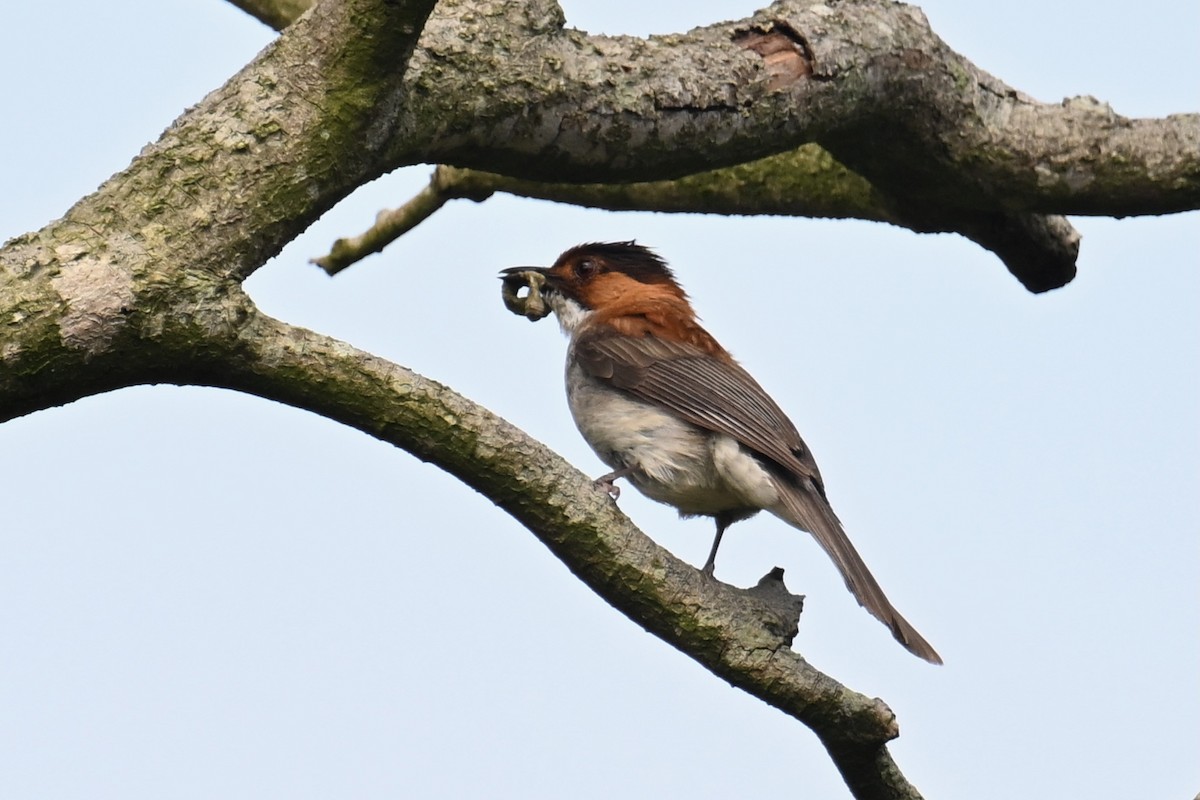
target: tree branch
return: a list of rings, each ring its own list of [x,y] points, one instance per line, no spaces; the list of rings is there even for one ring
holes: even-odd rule
[[[1060,214],[1160,214],[1200,207],[1200,115],[1179,115],[1157,120],[1129,120],[1087,97],[1050,105],[1038,103],[987,74],[943,44],[916,7],[872,1],[813,6],[798,0],[777,3],[752,18],[646,40],[569,32],[555,3],[512,4],[468,14],[475,2],[440,5],[413,60],[412,103],[402,111],[390,155],[392,167],[434,161],[489,173],[442,181],[359,237],[341,241],[318,262],[331,273],[380,248],[455,194],[454,185],[472,184],[467,197],[497,190],[599,207],[691,212],[834,216],[886,221],[922,232],[957,232],[996,253],[1027,289],[1043,292],[1073,279],[1080,237]],[[837,158],[814,172],[817,151],[818,144]],[[747,172],[759,177],[768,163],[774,169],[752,190]]]
[[[237,354],[217,384],[302,408],[341,422],[401,448],[453,474],[524,524],[585,584],[629,618],[724,679],[804,723],[820,738],[857,798],[919,798],[889,756],[886,742],[899,734],[894,716],[883,702],[854,692],[817,670],[791,648],[802,599],[786,593],[778,569],[749,591],[711,580],[652,541],[623,515],[605,492],[596,491],[592,481],[539,442],[478,405],[435,382],[334,339],[256,313],[238,332],[240,345],[224,348]]]
[[[381,212],[370,229],[355,237],[336,240],[329,254],[312,260],[332,275],[381,249],[440,209],[448,200],[464,198],[479,202],[498,192],[611,210],[645,210],[729,214],[756,214],[863,219],[896,222],[887,202],[869,183],[842,166],[817,145],[806,145],[794,151],[727,168],[698,173],[674,180],[615,184],[578,184],[529,181],[477,170],[438,166],[425,189],[398,208]]]
[[[464,198],[480,202],[499,192],[611,210],[643,210],[702,213],[772,215],[859,219],[891,223],[925,233],[950,232],[933,219],[923,219],[897,201],[883,195],[861,177],[842,166],[817,145],[805,145],[794,151],[727,168],[700,173],[675,180],[621,184],[564,184],[527,181],[482,171],[438,166],[426,187],[402,206],[379,212],[375,223],[360,235],[336,240],[328,254],[311,260],[333,275],[382,249],[436,212],[449,200]],[[1080,236],[1064,217],[1029,214],[979,213],[973,219],[962,215],[956,231],[997,254],[1010,270],[1030,291],[1041,292],[1061,286],[1074,278]]]
[[[413,62],[414,103],[400,122],[392,153],[394,166],[429,161],[483,169],[529,180],[577,183],[667,179],[786,152],[813,140],[887,195],[935,206],[948,215],[954,206],[977,210],[1126,215],[1175,212],[1200,206],[1200,114],[1131,121],[1092,101],[1041,104],[1005,85],[945,46],[915,6],[865,1],[830,5],[781,0],[753,17],[697,29],[686,34],[648,38],[589,36],[537,19],[516,30],[517,21],[499,14],[476,14],[463,22],[460,5],[433,16]],[[762,35],[791,48],[760,56]]]
[[[0,420],[114,387],[159,380],[196,380],[226,357],[214,340],[245,317],[239,283],[328,208],[381,170],[381,155],[405,92],[405,66],[434,0],[328,0],[295,24],[241,72],[183,116],[126,168],[41,231],[11,240],[0,251],[0,315],[8,321],[0,354]],[[191,361],[180,361],[179,348],[196,344]]]
[[[177,247],[187,248],[189,265],[244,278],[354,188],[382,173],[381,153],[390,140],[398,106],[403,105],[405,67],[434,1],[330,0],[299,21],[250,64],[177,121],[126,169],[68,211],[65,224],[88,230],[120,229],[139,232],[146,247],[179,257]]]
[[[487,174],[438,166],[424,189],[400,207],[379,212],[373,225],[360,235],[336,240],[327,255],[311,259],[311,263],[321,266],[328,274],[334,275],[369,255],[380,252],[388,245],[435,213],[449,200],[466,197],[480,203],[492,194],[493,190],[487,187]]]

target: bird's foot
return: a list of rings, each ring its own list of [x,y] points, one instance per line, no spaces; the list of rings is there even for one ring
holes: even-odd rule
[[[632,470],[629,468],[624,468],[599,477],[593,481],[593,485],[609,494],[615,502],[620,496],[621,492],[621,488],[615,485],[615,480],[619,478],[627,476]]]
[[[593,481],[593,485],[597,488],[602,490],[609,494],[614,501],[618,499],[621,493],[620,487],[616,485],[614,481],[610,479],[606,479],[607,475]]]

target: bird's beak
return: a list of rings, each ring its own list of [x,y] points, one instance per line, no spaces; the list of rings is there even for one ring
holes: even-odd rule
[[[547,268],[527,266],[518,266],[502,270],[500,276],[502,283],[502,297],[505,305],[512,313],[525,316],[532,321],[538,321],[552,312],[543,295],[543,291],[550,288]]]

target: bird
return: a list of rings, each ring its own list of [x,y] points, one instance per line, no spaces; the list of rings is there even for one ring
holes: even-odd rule
[[[943,663],[936,651],[891,604],[843,529],[830,504],[815,459],[788,417],[752,376],[702,327],[689,299],[665,260],[651,249],[634,241],[585,243],[564,251],[550,267],[513,267],[500,272],[507,290],[535,273],[541,298],[569,338],[565,371],[567,401],[576,426],[595,453],[612,471],[595,482],[618,498],[617,479],[626,479],[645,496],[676,508],[682,517],[713,517],[717,531],[701,573],[713,579],[717,551],[728,526],[765,510],[796,528],[810,533],[838,568],[850,592],[865,609],[889,628],[897,641],[916,656],[935,664]]]

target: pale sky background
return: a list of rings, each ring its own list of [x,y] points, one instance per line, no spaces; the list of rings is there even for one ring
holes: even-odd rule
[[[946,658],[940,669],[911,657],[854,602],[811,539],[768,517],[734,526],[723,545],[717,576],[745,586],[777,564],[808,601],[795,647],[821,669],[894,708],[903,731],[892,753],[926,798],[1192,798],[1200,788],[1200,503],[1200,228],[1197,217],[1075,221],[1084,235],[1079,279],[1049,296],[1028,295],[992,255],[955,236],[922,236],[875,224],[599,212],[505,197],[452,204],[403,240],[333,280],[305,262],[419,189],[430,171],[423,165],[388,176],[346,200],[252,279],[247,288],[267,311],[394,360],[455,388],[541,438],[590,475],[605,471],[572,427],[560,384],[565,343],[551,320],[534,326],[502,309],[496,270],[513,264],[546,263],[579,241],[637,238],[672,262],[707,324],[787,410],[819,458],[835,508],[892,600]],[[229,392],[156,386],[116,392],[0,425],[0,798],[611,798],[849,797],[818,741],[798,723],[717,679],[598,600],[523,528],[447,475],[365,435],[303,412]],[[0,12],[0,239],[40,227],[124,165],[178,115],[246,63],[274,34],[221,0],[79,2],[6,4]],[[1193,2],[936,2],[921,5],[949,44],[1015,87],[1047,101],[1089,93],[1131,116],[1197,110],[1200,6]],[[648,34],[749,15],[755,2],[649,2],[564,3],[572,25],[596,32]],[[620,506],[653,537],[691,563],[702,563],[712,534],[707,520],[684,521],[628,490]]]

